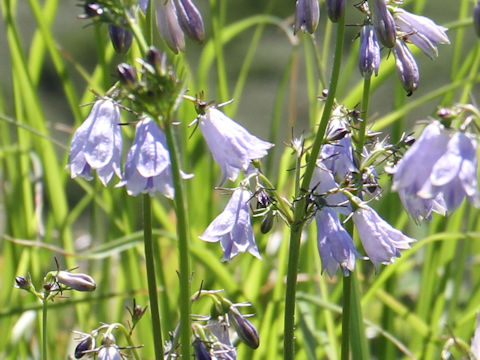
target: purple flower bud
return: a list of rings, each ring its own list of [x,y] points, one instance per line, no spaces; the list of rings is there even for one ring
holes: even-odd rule
[[[394,47],[395,62],[397,71],[399,77],[403,87],[407,91],[407,96],[411,96],[413,92],[418,86],[420,77],[419,72],[418,66],[412,54],[405,43],[402,41],[397,41]]]
[[[228,314],[232,324],[239,337],[245,344],[253,349],[257,349],[259,345],[259,336],[257,331],[254,325],[248,320],[234,307],[230,307]]]
[[[296,5],[295,23],[294,30],[295,35],[299,30],[306,31],[313,34],[317,27],[319,20],[320,12],[319,7],[318,0],[297,0]]]
[[[122,63],[117,66],[117,70],[119,75],[120,81],[122,85],[129,89],[133,89],[136,87],[137,83],[137,79],[136,72],[135,68],[131,65],[126,63]]]
[[[88,351],[93,349],[95,348],[95,344],[94,340],[91,336],[87,335],[75,348],[74,355],[76,359],[80,359],[81,358],[88,353]]]
[[[161,0],[157,11],[157,23],[160,32],[164,40],[172,51],[175,53],[177,53],[184,50],[185,45],[184,34],[180,26],[175,7],[173,0],[168,0],[166,2]]]
[[[359,62],[359,66],[360,72],[363,77],[368,78],[375,72],[375,75],[378,75],[379,65],[380,67],[381,56],[379,43],[376,36],[376,33],[372,25],[366,25],[362,27],[360,35],[360,45]]]
[[[331,21],[335,23],[339,21],[344,12],[345,4],[345,0],[326,0],[327,14]]]
[[[32,286],[30,281],[26,278],[22,276],[16,276],[15,279],[15,287],[21,289],[25,290],[29,290],[31,287]]]
[[[373,0],[368,3],[371,4],[372,9],[373,25],[377,34],[378,39],[382,45],[388,48],[394,47],[396,40],[396,27],[394,19],[392,15],[388,9],[386,5],[385,0]]]
[[[197,8],[191,0],[177,0],[176,5],[177,10],[177,14],[179,21],[181,27],[186,35],[195,40],[199,42],[203,42],[205,38],[205,32],[203,20],[201,14]]]
[[[66,271],[59,271],[56,276],[58,282],[75,290],[80,291],[94,291],[96,288],[96,284],[93,278],[87,274],[77,273],[73,273]]]
[[[480,0],[479,0],[475,6],[474,8],[473,17],[473,21],[475,30],[478,37],[480,37]]]
[[[109,24],[108,28],[109,30],[109,34],[112,44],[114,48],[117,53],[124,53],[128,51],[131,46],[133,37],[130,31],[120,26],[112,24]]]
[[[207,349],[203,340],[196,338],[193,342],[193,346],[195,354],[195,359],[198,360],[211,360],[212,358]]]
[[[167,57],[165,52],[162,52],[157,49],[153,47],[151,47],[148,51],[146,55],[146,59],[148,63],[154,67],[158,74],[162,75],[166,74],[167,70],[167,62],[166,64]]]
[[[263,219],[261,223],[261,227],[260,228],[262,233],[265,234],[266,234],[272,229],[274,220],[274,215],[272,212],[268,212]]]
[[[410,13],[402,9],[398,8],[394,10],[394,16],[396,24],[399,30],[404,33],[403,38],[414,44],[424,52],[428,56],[433,59],[434,57],[438,56],[437,44],[449,44],[450,42],[446,32],[447,28],[438,25],[429,18]]]

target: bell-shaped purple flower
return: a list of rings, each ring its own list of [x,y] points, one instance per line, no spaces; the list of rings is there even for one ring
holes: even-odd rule
[[[395,258],[402,256],[399,250],[411,248],[409,244],[415,240],[408,237],[398,230],[394,228],[377,214],[377,212],[367,205],[364,205],[353,212],[353,219],[361,240],[364,249],[372,263],[378,268],[378,263],[389,264],[394,262]]]
[[[396,30],[395,21],[391,13],[387,8],[385,0],[373,0],[368,2],[371,6],[371,10],[373,19],[373,25],[377,34],[377,37],[381,44],[388,48],[394,47],[396,40]]]
[[[372,25],[363,25],[360,35],[359,69],[361,74],[365,79],[371,77],[372,73],[378,74],[381,58],[380,46],[377,38],[376,33]]]
[[[122,360],[123,358],[122,354],[117,346],[102,346],[98,352],[97,356],[98,360]]]
[[[447,210],[451,212],[458,208],[466,196],[476,207],[480,205],[477,187],[477,159],[476,155],[477,141],[462,132],[456,132],[451,138],[448,143],[446,151],[435,163],[428,179],[419,191],[418,195],[423,198],[428,199],[435,198],[438,194],[442,194]]]
[[[117,186],[125,186],[129,195],[135,196],[141,193],[148,193],[152,195],[157,191],[159,191],[168,198],[174,198],[174,188],[172,182],[171,166],[169,153],[167,149],[165,136],[156,123],[151,118],[146,118],[137,123],[133,144],[128,153],[125,165],[124,176],[122,180]]]
[[[101,181],[105,186],[112,178],[114,173],[121,178],[121,172],[120,165],[122,149],[122,139],[120,125],[120,110],[117,104],[113,100],[106,98],[96,102],[87,118],[75,132],[70,146],[68,166],[72,178],[79,176],[90,180],[92,179],[91,170],[96,170]]]
[[[428,56],[433,59],[434,57],[438,56],[437,44],[449,44],[450,42],[446,32],[447,28],[438,25],[430,19],[426,17],[410,13],[400,8],[396,8],[394,11],[394,18],[398,28],[410,42],[414,44],[418,47]]]
[[[250,133],[219,110],[213,107],[209,107],[204,114],[198,117],[200,129],[206,141],[215,160],[221,168],[223,173],[222,184],[227,178],[233,181],[237,179],[240,170],[247,170],[251,160],[260,159],[267,155],[268,151],[273,145],[258,138]]]
[[[318,248],[322,262],[322,271],[326,270],[330,277],[334,277],[339,265],[346,276],[355,268],[356,257],[360,257],[356,249],[352,239],[348,232],[344,229],[336,213],[330,208],[326,207],[318,211],[315,216],[317,225],[317,240]]]
[[[203,42],[205,38],[205,32],[203,20],[201,14],[195,5],[192,0],[177,0],[176,3],[177,14],[179,21],[179,23],[185,34],[191,38],[199,42]]]
[[[407,96],[411,96],[413,92],[418,86],[420,77],[419,70],[418,66],[415,59],[406,44],[402,41],[397,41],[395,45],[393,50],[395,57],[395,61],[397,72],[403,87],[407,91]]]
[[[249,206],[249,201],[252,196],[249,191],[242,189],[236,189],[233,193],[231,198],[222,213],[215,218],[200,237],[200,239],[210,242],[216,242],[220,241],[221,246],[224,252],[223,261],[229,261],[239,253],[248,251],[257,258],[261,258],[255,240],[250,221]]]
[[[179,51],[183,51],[185,47],[185,43],[184,34],[180,26],[179,21],[176,10],[173,0],[162,1],[163,0],[159,2],[159,6],[157,9],[157,24],[162,37],[168,46],[174,53],[178,53]]]
[[[295,23],[294,30],[295,35],[299,30],[306,31],[312,34],[314,33],[317,27],[319,22],[320,12],[319,7],[318,0],[297,0],[296,4]]]
[[[208,320],[207,327],[210,331],[217,339],[212,339],[211,347],[211,351],[216,359],[229,360],[237,360],[237,355],[236,348],[232,344],[230,337],[229,327],[227,323],[224,319],[220,317],[220,320]]]
[[[345,0],[326,0],[327,13],[330,20],[335,23],[339,21],[344,12],[345,4]]]
[[[429,178],[433,168],[438,159],[440,159],[445,152],[449,141],[449,134],[439,122],[433,122],[425,128],[421,135],[413,145],[408,150],[396,166],[393,181],[392,189],[398,191],[403,204],[407,212],[417,221],[430,219],[432,211],[444,214],[446,210],[444,206],[442,195],[429,199],[420,198],[417,194]]]

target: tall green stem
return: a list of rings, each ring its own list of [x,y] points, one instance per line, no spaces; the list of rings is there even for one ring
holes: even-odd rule
[[[171,121],[166,121],[165,128],[167,144],[169,148],[173,179],[173,183],[175,190],[175,196],[174,200],[177,219],[177,228],[179,264],[180,269],[179,273],[180,285],[180,297],[179,301],[180,309],[180,338],[182,359],[190,359],[190,339],[191,335],[190,312],[190,288],[189,275],[190,277],[189,261],[188,226],[186,214],[186,208],[178,155],[180,152],[175,138]]]
[[[42,360],[47,360],[47,307],[48,301],[45,299],[41,301],[43,301],[42,312]]]
[[[360,124],[358,135],[358,141],[356,147],[356,151],[358,155],[361,155],[365,141],[366,128],[368,116],[368,112],[369,100],[370,89],[371,77],[369,76],[364,79],[363,93],[362,97],[361,110],[361,118],[364,120]]]
[[[163,349],[162,344],[163,344],[158,302],[157,289],[153,251],[152,226],[152,219],[151,200],[150,195],[145,194],[143,198],[144,206],[144,241],[147,277],[152,325],[155,355],[156,360],[163,360]]]
[[[349,358],[350,330],[350,314],[351,306],[350,308],[351,290],[351,277],[343,276],[343,295],[342,328],[341,355],[341,360],[348,360]]]
[[[294,342],[295,312],[295,302],[298,268],[299,251],[301,234],[305,222],[306,202],[306,198],[303,196],[308,190],[315,166],[320,150],[328,123],[332,110],[339,77],[343,50],[345,23],[345,17],[344,13],[337,25],[335,56],[333,65],[328,94],[323,111],[320,123],[315,138],[305,172],[303,176],[302,185],[298,190],[296,194],[299,201],[295,202],[294,217],[293,222],[291,226],[287,280],[285,300],[284,335],[284,360],[293,360],[295,355]]]

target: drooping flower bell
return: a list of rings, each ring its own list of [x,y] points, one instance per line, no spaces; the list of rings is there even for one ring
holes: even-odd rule
[[[234,328],[237,333],[238,337],[248,346],[253,349],[257,349],[259,347],[260,341],[258,333],[255,327],[235,306],[231,306],[228,313],[229,319]]]
[[[448,131],[437,120],[426,127],[420,136],[404,155],[395,167],[393,181],[392,189],[398,192],[403,205],[408,213],[412,216],[414,220],[419,221],[430,219],[432,211],[445,215],[446,209],[442,194],[439,194],[435,197],[429,199],[419,197],[418,193],[429,178],[433,168],[438,159],[445,153],[449,139]]]
[[[150,118],[145,118],[137,123],[133,144],[128,153],[125,165],[124,176],[121,182],[116,186],[125,186],[129,195],[135,196],[141,193],[148,193],[151,195],[158,191],[168,198],[174,198],[174,189],[172,181],[171,165],[169,153],[166,144],[166,139],[164,134],[155,122]]]
[[[176,0],[176,6],[179,23],[182,29],[187,36],[199,42],[203,42],[205,39],[205,30],[203,20],[201,14],[195,5],[192,0]]]
[[[175,6],[173,0],[169,0],[165,1],[161,0],[159,4],[157,11],[157,24],[161,35],[164,40],[168,46],[174,53],[178,53],[179,51],[183,51],[185,47],[185,43],[184,34],[180,25]]]
[[[237,179],[238,175],[241,170],[247,170],[251,160],[260,159],[267,155],[268,151],[274,144],[261,140],[247,131],[247,130],[228,117],[222,112],[214,107],[208,107],[204,114],[199,115],[198,120],[200,129],[206,141],[214,159],[219,165],[223,173],[222,184],[227,178],[233,181]]]
[[[447,27],[440,26],[427,17],[410,13],[400,8],[395,8],[394,13],[395,22],[399,30],[403,33],[403,37],[408,39],[408,41],[414,44],[424,52],[428,56],[433,59],[434,57],[438,56],[437,44],[449,44],[450,42],[446,33]]]
[[[220,241],[221,246],[224,252],[223,261],[229,261],[239,253],[248,251],[257,258],[261,258],[255,240],[250,220],[249,207],[249,201],[252,197],[251,193],[247,190],[239,188],[234,191],[231,198],[227,204],[223,212],[214,219],[200,237],[203,241],[216,242]]]
[[[388,48],[394,47],[396,40],[396,27],[394,19],[391,13],[387,8],[385,0],[373,0],[368,3],[371,4],[371,9],[373,20],[373,25],[375,29],[378,39],[382,45]]]
[[[296,34],[300,30],[308,32],[312,34],[314,33],[317,27],[319,22],[320,12],[319,7],[318,0],[297,0],[296,5],[294,32]]]
[[[64,285],[72,289],[79,291],[94,291],[96,288],[96,284],[93,278],[87,274],[79,273],[74,273],[67,271],[61,271],[56,272],[56,279],[59,283]]]
[[[377,76],[379,68],[381,59],[381,55],[379,43],[377,39],[376,33],[372,25],[364,25],[360,33],[360,42],[359,63],[359,68],[361,75],[365,78],[369,78],[374,72]]]
[[[420,77],[419,70],[418,66],[415,59],[407,46],[404,41],[400,40],[396,42],[393,50],[395,57],[395,62],[398,76],[399,76],[402,86],[405,90],[407,92],[407,96],[411,96],[413,92],[418,86]]]
[[[377,212],[367,205],[364,204],[353,212],[353,220],[357,229],[363,246],[370,260],[377,269],[379,263],[388,264],[393,263],[396,258],[401,256],[400,250],[410,248],[409,244],[415,240],[405,235],[400,231],[394,228],[377,214]]]
[[[92,179],[91,170],[96,170],[101,181],[105,186],[112,178],[114,173],[121,178],[120,166],[122,147],[122,139],[120,125],[120,108],[112,99],[106,98],[96,102],[87,118],[75,132],[70,146],[68,166],[72,178],[79,176],[90,180]]]

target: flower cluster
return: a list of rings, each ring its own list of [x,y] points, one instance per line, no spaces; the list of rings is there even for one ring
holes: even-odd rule
[[[437,44],[450,44],[449,38],[446,33],[447,28],[438,25],[427,17],[414,14],[400,8],[387,6],[387,0],[371,0],[371,11],[363,10],[370,15],[360,33],[360,45],[359,66],[362,76],[370,77],[374,71],[377,75],[380,63],[380,45],[393,50],[397,72],[401,82],[409,97],[418,86],[420,77],[418,65],[406,43],[412,43],[432,59],[438,55]]]
[[[475,136],[465,131],[448,129],[439,121],[434,121],[426,127],[417,141],[413,144],[394,168],[393,189],[398,191],[403,204],[407,211],[416,221],[420,221],[431,218],[431,213],[435,212],[444,215],[452,212],[459,207],[465,197],[475,206],[480,206],[477,185],[477,158],[476,154],[477,142]]]

